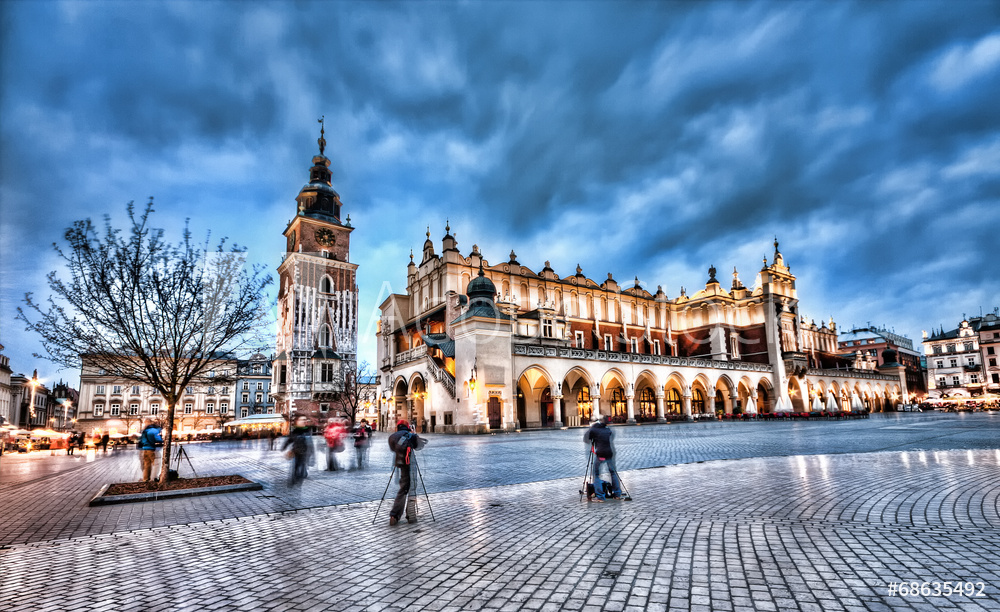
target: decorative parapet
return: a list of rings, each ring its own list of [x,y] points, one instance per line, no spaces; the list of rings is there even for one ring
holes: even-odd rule
[[[414,361],[419,359],[426,355],[426,345],[423,345],[395,354],[394,365],[400,365]]]
[[[573,348],[562,348],[531,345],[514,344],[512,354],[533,357],[560,358],[625,363],[705,368],[721,370],[729,370],[767,372],[772,372],[772,367],[768,364],[764,364],[736,361],[721,361],[708,359],[686,358],[644,354],[589,350]]]
[[[863,379],[886,381],[894,381],[898,382],[899,378],[895,376],[881,374],[863,370],[848,370],[826,369],[808,369],[805,375],[812,376],[823,376],[844,378]]]

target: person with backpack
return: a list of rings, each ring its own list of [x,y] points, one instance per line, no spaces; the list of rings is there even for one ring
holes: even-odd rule
[[[289,486],[299,485],[307,476],[307,465],[311,456],[312,446],[309,436],[308,417],[300,415],[295,418],[295,425],[290,431],[281,449],[287,450],[286,457],[293,459],[292,467],[289,477]]]
[[[163,442],[160,429],[151,419],[146,419],[144,423],[144,428],[139,438],[138,445],[140,452],[143,482],[149,482],[151,478],[152,468],[156,460],[156,447]]]
[[[605,481],[601,480],[600,475],[602,466],[606,466],[612,479],[611,488],[611,494],[614,499],[619,499],[621,494],[621,486],[614,461],[613,438],[613,432],[607,425],[609,418],[605,415],[593,423],[584,436],[584,441],[590,443],[591,451],[594,455],[593,468],[592,472],[593,476],[594,502],[604,502],[606,497],[605,488]],[[588,491],[588,501],[590,499]]]
[[[417,522],[416,513],[416,486],[411,487],[411,473],[410,469],[413,452],[422,448],[425,441],[412,432],[408,420],[402,419],[397,422],[396,432],[391,435],[388,440],[389,448],[394,454],[394,464],[399,473],[399,488],[390,513],[390,526],[395,526],[402,516],[405,508],[408,523],[413,523]]]

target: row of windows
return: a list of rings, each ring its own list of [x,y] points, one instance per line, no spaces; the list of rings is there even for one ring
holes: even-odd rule
[[[108,416],[119,416],[123,414],[122,407],[120,403],[113,402],[108,405]],[[137,415],[141,414],[141,405],[138,403],[130,403],[127,409],[127,414],[132,415]],[[94,403],[93,412],[94,417],[100,417],[104,416],[105,408],[103,403]],[[193,414],[193,402],[185,402],[181,409],[183,414]],[[219,402],[219,414],[225,415],[229,413],[229,402]],[[150,405],[149,412],[150,415],[158,415],[162,407],[157,402]],[[215,414],[215,402],[207,402],[205,408],[205,414]]]
[[[111,395],[121,395],[123,387],[122,385],[111,385]],[[96,385],[96,395],[106,395],[106,385]],[[130,391],[132,395],[141,395],[141,387],[138,385],[132,385]],[[216,394],[216,387],[211,386],[207,388],[207,394],[212,395]],[[191,394],[195,394],[195,389],[192,385],[185,388],[186,393]],[[228,387],[221,387],[218,394],[227,395],[229,391]],[[158,390],[152,389],[150,394],[155,395],[160,395]],[[258,389],[261,389],[260,383],[258,383]]]
[[[964,351],[971,351],[975,350],[975,342],[964,342]],[[954,343],[948,343],[946,346],[947,352],[952,353],[957,352],[957,345]],[[942,345],[938,344],[933,346],[933,350],[934,354],[941,354],[943,351]]]
[[[243,381],[243,390],[248,390],[252,387],[250,381]],[[260,391],[264,389],[264,384],[261,380],[256,383],[256,390]]]

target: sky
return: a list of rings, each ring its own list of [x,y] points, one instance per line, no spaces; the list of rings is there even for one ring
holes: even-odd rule
[[[127,202],[155,199],[154,222],[176,240],[186,218],[195,234],[247,245],[250,259],[275,272],[285,246],[282,235],[317,148],[318,118],[324,116],[334,185],[353,224],[351,259],[360,264],[360,357],[374,363],[376,307],[389,292],[403,293],[410,249],[419,256],[428,226],[438,252],[448,223],[464,255],[477,244],[490,264],[502,263],[513,249],[519,262],[538,272],[547,260],[560,277],[582,272],[601,283],[610,272],[624,286],[662,287],[670,299],[702,287],[713,264],[725,285],[734,266],[749,286],[776,239],[797,283],[801,314],[817,323],[833,318],[842,330],[873,324],[907,335],[919,346],[922,332],[1000,307],[1000,4],[993,2],[571,2],[56,2],[14,0],[0,3],[0,337],[13,371],[76,382],[79,375],[32,356],[43,348],[14,316],[26,292],[47,297],[46,273],[60,268],[52,246],[78,218],[122,220]]]

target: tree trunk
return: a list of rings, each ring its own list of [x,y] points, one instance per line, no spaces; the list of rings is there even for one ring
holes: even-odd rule
[[[165,489],[168,479],[169,467],[170,463],[173,426],[173,422],[175,413],[176,401],[171,401],[167,407],[167,415],[163,435],[163,446],[161,468],[158,485],[159,490]]]

